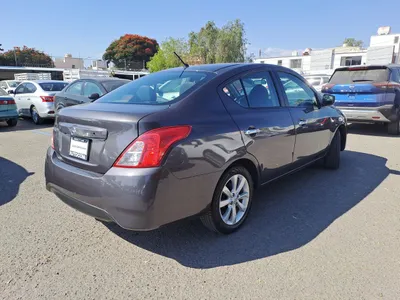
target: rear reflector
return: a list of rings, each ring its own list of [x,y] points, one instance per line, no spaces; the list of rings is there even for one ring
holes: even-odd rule
[[[9,105],[16,104],[14,100],[0,100],[0,105]]]
[[[40,96],[40,97],[42,100],[42,102],[52,102],[54,101],[54,97],[52,96]]]
[[[380,119],[380,117],[378,116],[373,116],[372,119]]]
[[[166,152],[167,152],[171,145],[187,137],[191,131],[191,126],[175,126],[171,127],[164,127],[148,131],[141,135],[128,146],[120,156],[119,156],[114,164],[114,167],[127,168],[147,168],[159,166]]]

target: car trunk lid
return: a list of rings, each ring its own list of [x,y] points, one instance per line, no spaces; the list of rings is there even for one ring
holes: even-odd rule
[[[103,174],[109,170],[117,158],[123,151],[138,135],[138,123],[140,119],[147,115],[167,108],[168,106],[141,105],[94,103],[90,103],[83,105],[75,106],[61,110],[57,116],[54,129],[54,148],[60,159],[64,162],[83,169]]]
[[[0,112],[6,112],[4,111],[14,110],[16,109],[16,105],[14,99],[11,97],[3,96],[5,97],[0,97]]]
[[[328,84],[323,87],[322,92],[335,95],[336,100],[335,103],[336,106],[352,107],[376,107],[384,104],[386,95],[390,87],[389,76],[389,69],[385,66],[361,66],[359,67],[350,67],[337,69],[331,78]]]

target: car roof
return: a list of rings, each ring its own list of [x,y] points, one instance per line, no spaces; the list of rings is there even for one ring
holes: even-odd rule
[[[23,80],[25,81],[21,81],[21,83],[38,83],[36,84],[45,83],[67,83],[66,81],[54,80]]]
[[[130,81],[132,80],[122,78],[110,77],[103,77],[99,78],[83,78],[79,80],[86,81],[95,81],[100,83],[104,82],[117,81]]]

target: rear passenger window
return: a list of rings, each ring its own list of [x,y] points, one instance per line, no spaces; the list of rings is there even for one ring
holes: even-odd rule
[[[248,103],[246,97],[243,86],[240,80],[236,80],[228,84],[223,88],[223,92],[229,97],[237,103],[243,107],[248,107]]]
[[[37,89],[35,85],[31,83],[26,83],[25,86],[25,93],[32,93],[36,92]]]
[[[248,100],[249,106],[253,108],[266,107],[276,107],[280,106],[279,98],[278,97],[271,77],[269,72],[262,72],[250,74],[242,78],[242,83]]]

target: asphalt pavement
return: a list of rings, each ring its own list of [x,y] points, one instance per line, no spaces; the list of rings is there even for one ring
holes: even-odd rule
[[[400,137],[389,137],[382,126],[364,125],[351,126],[347,150],[343,152],[340,171],[330,171],[313,167],[273,183],[257,191],[249,219],[241,230],[229,236],[221,236],[210,232],[196,219],[184,220],[151,232],[130,232],[111,224],[104,224],[70,208],[44,189],[44,157],[50,141],[52,123],[36,126],[29,120],[21,120],[15,129],[0,125],[0,299],[323,299],[400,299]]]

